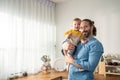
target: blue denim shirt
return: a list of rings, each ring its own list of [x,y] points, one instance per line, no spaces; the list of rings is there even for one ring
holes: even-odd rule
[[[79,64],[80,66],[84,68],[84,70],[81,70],[77,68],[71,64],[70,63],[69,73],[68,80],[94,80],[94,76],[93,73],[96,67],[97,66],[101,56],[103,52],[103,48],[102,44],[96,39],[97,38],[91,37],[85,44],[79,43],[77,47],[76,51],[74,55],[74,62],[75,64]]]

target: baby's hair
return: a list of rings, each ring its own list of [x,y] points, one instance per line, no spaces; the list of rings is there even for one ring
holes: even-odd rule
[[[81,21],[81,19],[79,18],[74,18],[73,21]]]

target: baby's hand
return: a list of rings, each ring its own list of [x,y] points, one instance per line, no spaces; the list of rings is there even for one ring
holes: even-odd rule
[[[72,33],[71,33],[66,36],[68,40],[69,39],[70,39],[72,35]]]

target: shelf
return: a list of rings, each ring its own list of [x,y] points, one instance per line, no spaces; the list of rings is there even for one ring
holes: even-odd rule
[[[103,74],[105,76],[110,74],[111,75],[120,75],[120,57],[114,56],[109,56],[111,57],[107,56],[109,57],[103,57],[104,59],[104,61],[99,63],[99,74]],[[107,65],[110,64],[111,64],[112,65]],[[110,62],[111,62],[112,63],[110,63]],[[116,63],[115,64],[115,62],[116,62]]]
[[[114,68],[119,67],[120,67],[120,64],[119,66],[109,65],[104,65],[107,67],[116,67]]]
[[[120,75],[120,72],[115,72],[117,73],[113,72],[106,72],[110,70],[110,71],[113,70],[117,71],[118,68],[120,68],[120,65],[116,66],[112,65],[106,65],[105,62],[100,62],[99,65],[99,74],[103,74],[105,77],[107,74],[116,75]]]
[[[120,73],[114,73],[106,72],[106,74],[111,74],[116,75],[120,75]]]
[[[109,58],[104,58],[105,60],[109,59],[116,60],[120,60],[120,58],[111,58],[107,57]]]

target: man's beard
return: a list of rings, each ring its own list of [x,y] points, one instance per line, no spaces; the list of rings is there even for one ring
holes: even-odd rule
[[[88,38],[91,34],[91,31],[83,31],[84,38]]]

